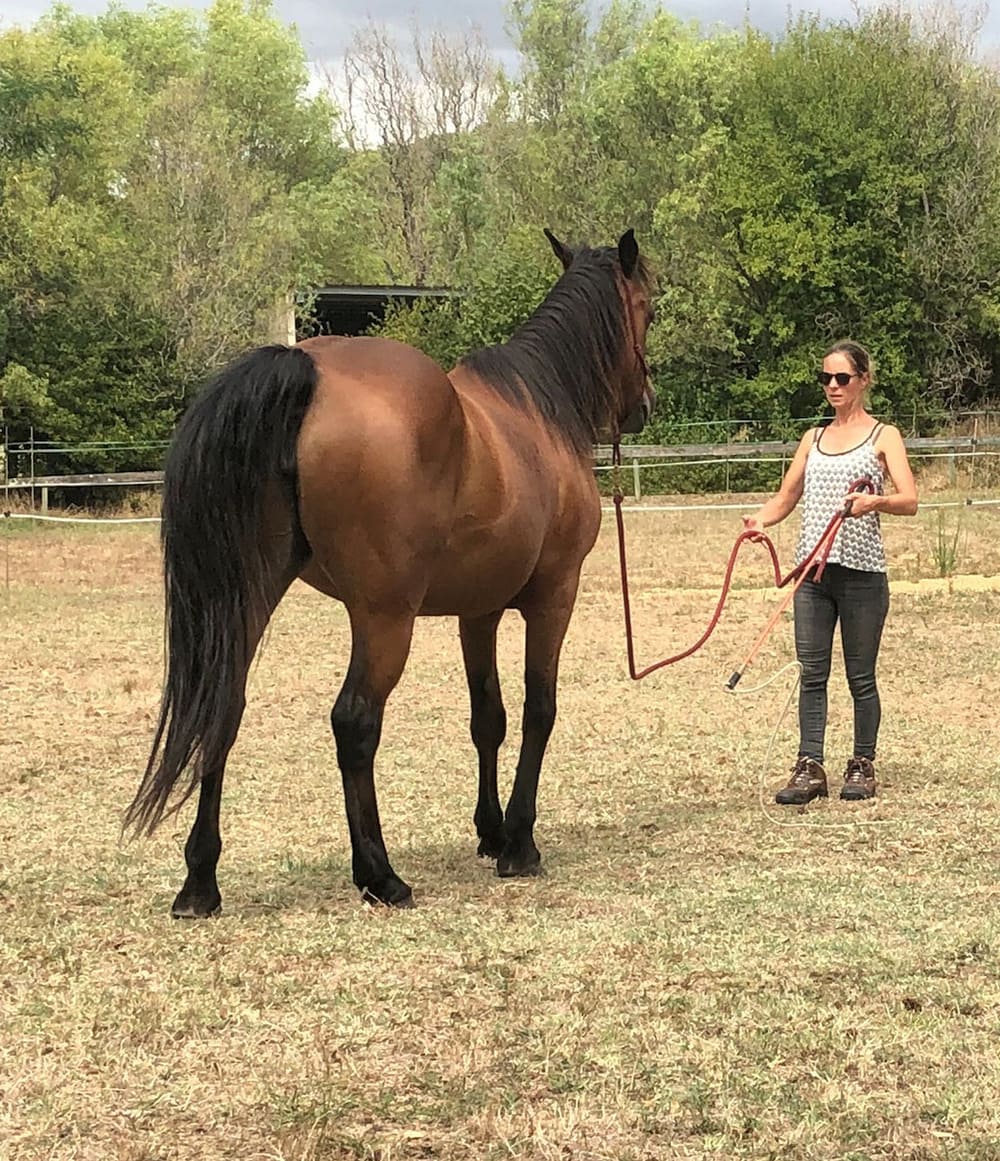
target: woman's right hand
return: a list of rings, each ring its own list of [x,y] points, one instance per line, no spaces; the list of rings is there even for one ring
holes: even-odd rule
[[[742,516],[744,531],[762,534],[764,531],[764,525],[757,515]]]

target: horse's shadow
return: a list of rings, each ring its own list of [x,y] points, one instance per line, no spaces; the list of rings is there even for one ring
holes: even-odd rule
[[[616,867],[657,860],[659,843],[685,828],[690,821],[690,806],[666,806],[655,815],[636,815],[618,822],[554,822],[538,829],[544,855],[540,876],[510,879],[497,877],[494,861],[477,857],[474,832],[466,840],[426,841],[398,847],[392,857],[398,872],[413,886],[416,906],[452,905],[466,901],[509,903],[517,887],[540,881],[555,894],[565,886],[586,893],[588,878],[597,892]],[[229,867],[222,884],[227,914],[249,915],[273,912],[342,913],[361,900],[351,880],[350,849],[339,848],[322,857],[301,857],[292,850],[281,852],[264,867],[247,863]]]

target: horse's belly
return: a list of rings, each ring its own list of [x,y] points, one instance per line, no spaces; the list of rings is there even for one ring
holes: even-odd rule
[[[516,553],[506,556],[479,553],[458,560],[450,554],[432,576],[419,614],[426,616],[453,615],[468,617],[484,615],[510,606],[531,579],[538,556]]]
[[[441,561],[428,578],[425,573],[426,590],[417,614],[423,616],[477,616],[507,607],[531,578],[535,560],[529,558],[475,557],[458,561],[446,553],[447,559]],[[352,595],[348,588],[338,583],[335,575],[313,556],[304,566],[298,578],[329,597],[350,603]],[[406,587],[412,588],[415,578],[409,578]],[[364,584],[355,599],[364,593]]]

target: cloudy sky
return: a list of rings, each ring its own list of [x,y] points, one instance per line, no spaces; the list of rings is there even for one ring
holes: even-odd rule
[[[318,62],[334,62],[342,55],[354,28],[371,20],[398,28],[402,44],[409,41],[409,30],[415,20],[421,29],[441,28],[459,30],[477,26],[492,50],[507,55],[512,48],[505,32],[505,0],[359,0],[276,0],[275,9],[281,19],[296,26],[309,58]],[[662,6],[685,20],[698,20],[706,29],[715,24],[738,26],[746,19],[766,31],[778,31],[784,26],[788,11],[803,8],[830,20],[851,19],[856,5],[850,0],[730,0],[663,0]],[[0,29],[16,24],[30,25],[49,8],[48,0],[5,0],[0,14]],[[993,12],[987,11],[979,45],[992,56],[1000,49],[1000,0],[995,0]],[[105,0],[68,0],[70,7],[79,12],[96,13],[106,8]],[[986,8],[976,0],[954,0],[955,8],[968,13]],[[144,8],[143,0],[126,0],[126,7]],[[204,7],[195,1],[183,7]]]

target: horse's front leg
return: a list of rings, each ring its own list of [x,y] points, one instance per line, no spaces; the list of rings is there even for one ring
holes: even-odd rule
[[[398,907],[412,906],[412,889],[396,875],[390,864],[382,834],[374,781],[374,759],[380,739],[385,702],[401,676],[409,651],[414,622],[413,613],[373,614],[366,610],[350,609],[352,632],[352,654],[347,676],[332,711],[331,718],[343,783],[352,854],[353,881],[366,901]]]
[[[496,635],[502,611],[481,618],[460,618],[460,635],[469,690],[471,713],[470,723],[472,739],[478,754],[479,774],[478,794],[474,820],[479,841],[478,853],[480,857],[497,858],[502,854],[504,845],[503,813],[499,798],[497,778],[498,751],[506,735],[506,714],[501,696],[496,658]]]
[[[543,602],[536,601],[520,607],[526,623],[525,684],[521,747],[514,781],[504,820],[505,844],[497,863],[497,874],[503,877],[529,876],[541,873],[541,857],[533,838],[539,775],[544,754],[556,717],[556,686],[560,651],[571,616],[576,590],[575,579],[569,591]]]

